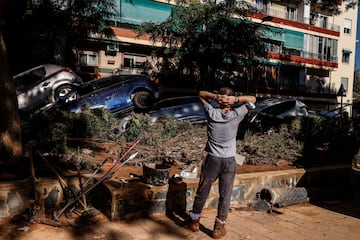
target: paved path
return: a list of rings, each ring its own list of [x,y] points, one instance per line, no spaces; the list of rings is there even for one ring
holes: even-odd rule
[[[335,201],[323,202],[321,206],[309,204],[302,204],[276,209],[278,211],[271,214],[257,211],[245,210],[240,209],[232,210],[229,216],[227,226],[228,234],[221,239],[248,240],[318,240],[322,239],[331,240],[347,239],[348,240],[356,240],[360,239],[360,203],[354,199],[349,199],[345,201]],[[127,222],[123,221],[111,222],[101,215],[94,218],[92,224],[79,227],[74,227],[74,221],[68,221],[66,226],[60,228],[41,224],[27,224],[29,228],[26,232],[18,229],[27,225],[25,223],[16,225],[4,222],[0,222],[0,239],[13,240],[87,240],[95,239],[106,240],[144,240],[207,239],[211,239],[211,233],[216,213],[215,209],[209,209],[204,211],[201,221],[201,231],[197,233],[191,232],[187,229],[178,225],[172,220],[163,215],[159,215],[146,219],[140,219]]]

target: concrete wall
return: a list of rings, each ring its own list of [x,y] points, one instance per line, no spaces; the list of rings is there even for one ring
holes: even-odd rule
[[[103,183],[101,187],[97,188],[92,199],[96,208],[100,210],[112,220],[126,219],[158,213],[179,213],[190,210],[193,204],[194,199],[198,183],[198,179],[183,179],[183,181],[170,181],[169,184],[162,186],[155,186],[144,183],[140,181],[134,181],[126,183],[112,180]],[[239,207],[240,205],[249,204],[255,201],[256,194],[263,188],[281,187],[286,188],[296,186],[305,174],[305,170],[301,169],[295,169],[291,170],[277,171],[255,173],[241,174],[237,175],[235,181],[232,196],[231,207]],[[205,208],[217,208],[218,198],[219,194],[218,189],[218,182],[216,181],[213,185],[210,191],[209,196],[205,204]]]
[[[113,178],[102,183],[90,192],[86,200],[110,219],[115,220],[142,217],[158,213],[165,213],[169,214],[178,213],[182,213],[191,209],[194,199],[199,179],[184,179],[180,182],[170,178],[169,184],[161,186],[156,186],[144,183],[140,178],[125,180],[120,180]],[[237,207],[252,204],[256,199],[256,195],[263,189],[300,187],[315,187],[320,188],[349,186],[351,166],[335,166],[309,170],[301,169],[295,169],[254,173],[238,174],[235,180],[231,202],[231,207]],[[34,198],[32,181],[14,181],[12,182],[0,182],[0,218],[21,214],[30,206]],[[63,188],[57,179],[45,178],[41,178],[36,182],[37,202],[43,209],[48,218],[66,203],[64,196]],[[218,201],[218,184],[216,181],[212,187],[208,198],[205,204],[205,208],[216,208]],[[79,191],[78,181],[78,177],[67,177],[66,180],[69,187],[75,192]]]

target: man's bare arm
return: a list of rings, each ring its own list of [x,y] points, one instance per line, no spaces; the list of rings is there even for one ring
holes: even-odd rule
[[[216,101],[219,95],[211,92],[205,91],[200,91],[199,94],[199,98],[201,103],[204,104],[205,104],[206,101],[212,99]]]
[[[256,102],[256,98],[253,96],[238,96],[240,97],[235,96],[231,96],[221,95],[206,91],[200,91],[199,94],[200,101],[203,105],[207,100],[212,99],[218,102],[218,103],[222,103],[231,105],[237,103],[237,102],[244,103],[250,102],[254,103]]]

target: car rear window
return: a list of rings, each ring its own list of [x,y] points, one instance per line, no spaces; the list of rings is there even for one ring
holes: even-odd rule
[[[275,116],[288,111],[289,110],[295,107],[295,101],[286,101],[288,102],[284,102],[277,104],[273,105],[263,110],[263,114],[264,113]]]
[[[37,68],[29,72],[14,78],[15,85],[16,87],[16,91],[20,92],[24,91],[29,88],[41,82],[45,76],[46,75],[46,71],[44,67],[43,66],[39,68]]]

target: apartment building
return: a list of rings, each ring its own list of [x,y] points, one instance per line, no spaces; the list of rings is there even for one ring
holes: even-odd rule
[[[269,30],[263,33],[268,56],[266,59],[254,58],[251,65],[238,70],[240,74],[239,82],[247,81],[247,91],[254,93],[259,97],[284,97],[295,96],[311,104],[313,108],[331,109],[352,103],[352,95],[355,59],[357,12],[357,7],[346,9],[346,2],[338,1],[341,11],[340,15],[333,16],[328,9],[323,10],[319,5],[310,5],[307,1],[297,0],[282,1],[278,0],[248,0],[259,12],[249,17],[256,23],[267,25]],[[79,50],[79,69],[88,72],[93,72],[93,76],[103,76],[117,72],[135,73],[143,71],[145,63],[155,67],[157,59],[154,53],[158,47],[162,47],[161,43],[154,44],[145,36],[138,38],[133,30],[138,25],[145,21],[162,22],[170,15],[174,1],[131,0],[133,1],[117,0],[118,14],[112,18],[116,37],[93,48]],[[351,104],[346,110],[351,114]]]
[[[253,0],[252,4],[261,12],[254,15],[254,21],[270,26],[273,30],[267,37],[267,47],[271,65],[275,65],[276,73],[268,80],[277,82],[279,87],[276,91],[283,95],[294,95],[309,101],[321,103],[319,107],[327,106],[331,108],[352,104],[352,94],[355,59],[357,12],[357,8],[346,9],[346,2],[338,1],[341,11],[341,15],[331,16],[328,9],[323,10],[320,6],[314,6],[298,0],[292,0],[284,2],[277,0],[270,1],[266,0]],[[269,94],[269,89],[265,84],[265,89],[261,87],[257,90],[261,94]],[[269,64],[265,64],[265,68],[269,68]],[[347,109],[351,113],[351,105]]]

